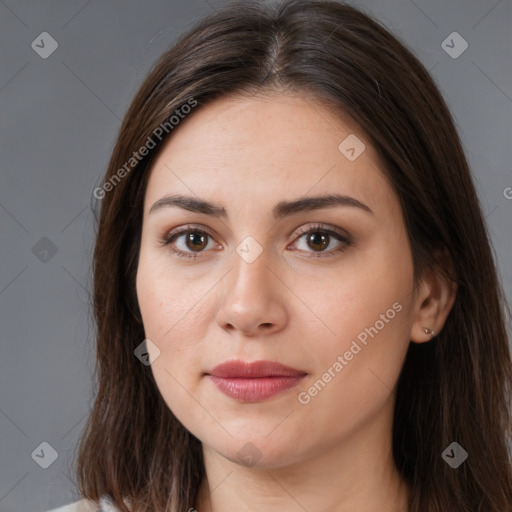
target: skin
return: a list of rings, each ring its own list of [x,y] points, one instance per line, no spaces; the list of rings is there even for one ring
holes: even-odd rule
[[[154,344],[148,347],[155,360],[151,366],[160,394],[181,423],[202,442],[206,474],[196,506],[197,511],[265,511],[365,512],[406,510],[407,488],[394,466],[391,453],[391,433],[396,384],[410,341],[421,343],[432,339],[422,329],[428,327],[439,333],[453,304],[455,289],[438,274],[430,274],[414,288],[412,257],[400,206],[368,138],[347,116],[343,118],[305,94],[274,91],[264,96],[232,96],[219,99],[192,113],[176,128],[152,167],[144,202],[142,239],[137,277],[137,293],[146,335]],[[256,403],[244,403],[222,394],[203,373],[230,359],[277,361],[308,373],[297,387]],[[372,326],[397,302],[402,307],[355,356],[305,405],[298,400],[299,393],[308,391],[349,348],[360,333]],[[278,202],[333,193],[349,196],[368,206],[372,213],[353,206],[338,206],[296,213],[276,221],[271,210]],[[223,219],[173,206],[148,212],[156,201],[170,194],[181,194],[221,204],[229,216]],[[191,224],[210,233],[198,250],[182,236],[174,241],[174,247],[200,256],[196,259],[181,258],[159,242],[173,229]],[[320,223],[350,235],[350,246],[329,235],[324,250],[297,231]],[[337,147],[351,133],[365,144],[365,150],[352,162]],[[235,250],[250,235],[263,251],[249,264]],[[250,441],[252,462],[241,462],[236,454]]]

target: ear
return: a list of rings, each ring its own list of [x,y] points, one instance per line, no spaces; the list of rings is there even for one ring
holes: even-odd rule
[[[452,263],[447,252],[445,250],[437,256],[440,268],[432,269],[426,272],[418,287],[414,308],[414,321],[411,329],[410,338],[413,343],[423,343],[429,341],[436,335],[440,333],[453,306],[456,297],[457,289],[457,285],[449,276],[454,276]],[[428,330],[434,331],[432,335]]]

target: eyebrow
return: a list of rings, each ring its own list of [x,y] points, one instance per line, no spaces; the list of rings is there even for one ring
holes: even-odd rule
[[[280,219],[298,213],[333,207],[353,207],[372,214],[374,213],[367,205],[352,197],[344,195],[334,194],[331,194],[322,196],[301,198],[296,200],[288,201],[281,201],[273,208],[272,213],[275,219]],[[173,207],[179,207],[186,210],[211,216],[218,218],[228,218],[228,214],[225,208],[221,205],[209,202],[192,196],[176,195],[165,196],[155,202],[149,210],[149,214],[153,213],[164,208]]]

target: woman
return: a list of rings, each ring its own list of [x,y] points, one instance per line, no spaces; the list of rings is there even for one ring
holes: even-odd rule
[[[497,278],[485,224],[463,151],[448,108],[420,61],[380,25],[352,7],[329,1],[290,1],[273,8],[256,4],[235,4],[202,20],[160,59],[139,90],[126,115],[102,186],[94,192],[101,204],[94,264],[94,309],[98,330],[98,386],[95,404],[80,445],[77,472],[84,503],[124,511],[306,510],[311,511],[505,512],[512,510],[512,474],[509,454],[511,362],[505,325],[506,307]]]

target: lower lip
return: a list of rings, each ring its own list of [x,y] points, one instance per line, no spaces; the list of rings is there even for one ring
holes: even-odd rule
[[[223,378],[209,375],[211,380],[221,392],[230,397],[245,402],[258,402],[267,399],[295,386],[303,379],[302,375],[286,377],[279,376],[275,377],[251,378]]]

